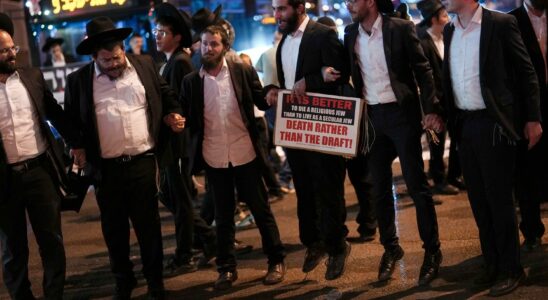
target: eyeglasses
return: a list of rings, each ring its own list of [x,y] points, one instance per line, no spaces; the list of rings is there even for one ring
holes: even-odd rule
[[[1,49],[0,50],[0,55],[6,54],[11,51],[16,53],[16,54],[20,51],[20,47],[18,46],[12,46],[14,47],[9,47]]]
[[[162,38],[166,37],[167,34],[168,36],[168,32],[163,30],[153,29],[152,32],[154,36],[158,36]]]

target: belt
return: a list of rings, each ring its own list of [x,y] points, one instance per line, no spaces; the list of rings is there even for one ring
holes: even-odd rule
[[[367,105],[367,109],[370,111],[382,109],[388,109],[393,107],[397,107],[399,106],[398,102],[389,102],[391,103],[386,103],[372,104],[374,105],[369,104]]]
[[[465,110],[457,109],[457,114],[459,118],[466,118],[483,116],[488,115],[488,113],[487,109],[473,110]]]
[[[23,173],[42,165],[43,161],[47,158],[46,152],[34,158],[12,164],[9,165],[12,171],[20,173]]]
[[[151,156],[155,156],[153,150],[148,150],[148,151],[135,155],[122,155],[118,157],[113,158],[109,158],[103,159],[103,161],[111,163],[112,162],[119,164],[124,164],[142,158]]]

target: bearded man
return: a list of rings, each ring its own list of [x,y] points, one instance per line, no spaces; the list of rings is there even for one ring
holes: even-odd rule
[[[148,285],[149,299],[164,299],[163,271],[163,252],[157,198],[156,170],[171,163],[165,154],[168,146],[166,137],[173,132],[181,132],[184,127],[184,119],[180,114],[180,108],[174,92],[159,74],[151,57],[144,55],[125,55],[123,41],[131,32],[131,28],[116,28],[109,17],[98,17],[91,20],[86,26],[87,37],[76,48],[79,55],[91,55],[93,61],[70,75],[67,79],[65,94],[65,109],[70,118],[72,125],[81,135],[78,140],[72,142],[76,165],[83,167],[86,163],[95,181],[95,190],[101,214],[101,224],[110,259],[111,268],[116,280],[115,299],[129,299],[137,283],[129,256],[129,219],[132,223],[140,247],[143,266],[143,273]]]
[[[180,93],[190,132],[190,161],[194,170],[205,168],[214,197],[217,234],[217,256],[216,260],[219,276],[214,287],[219,290],[229,289],[237,278],[236,263],[234,252],[235,227],[233,217],[235,208],[234,183],[240,197],[245,200],[255,219],[262,238],[263,250],[268,257],[268,270],[263,284],[276,284],[283,280],[286,270],[284,263],[285,251],[281,242],[278,228],[268,202],[267,194],[262,178],[262,170],[267,162],[263,151],[258,148],[259,133],[254,119],[253,104],[263,110],[269,109],[269,105],[262,94],[262,86],[253,67],[225,59],[225,55],[230,48],[228,36],[225,30],[219,26],[210,26],[205,29],[201,36],[202,68],[185,76]]]

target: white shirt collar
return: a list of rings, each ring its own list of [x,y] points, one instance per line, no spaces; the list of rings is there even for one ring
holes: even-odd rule
[[[97,63],[95,62],[94,61],[95,77],[96,78],[97,78],[101,76],[101,75],[105,75],[99,68]],[[126,58],[127,67],[125,71],[123,72],[130,71],[134,68],[133,67],[126,55],[125,60]]]
[[[481,5],[478,5],[478,7],[475,12],[471,20],[470,19],[470,23],[475,23],[479,25],[481,25],[482,19],[482,13],[483,9]],[[464,30],[466,28],[463,28],[460,22],[459,16],[457,15],[455,15],[451,21],[454,26],[460,28]]]
[[[382,31],[382,18],[380,13],[379,13],[372,27],[371,33],[371,37],[377,31]],[[367,34],[369,37],[369,35],[362,26],[361,23],[360,23],[358,27],[360,29],[358,29],[361,34]]]
[[[529,5],[524,2],[523,4],[525,8],[525,9],[530,17],[532,17],[540,19],[546,19],[546,10],[544,10],[542,16],[538,17],[538,16],[534,14],[529,6]]]
[[[228,65],[226,59],[227,58],[223,58],[222,67],[221,66],[221,71],[226,70],[228,69]],[[202,78],[207,75],[209,75],[206,70],[202,67],[200,69],[199,74],[201,78]]]
[[[304,33],[305,30],[307,25],[308,25],[310,19],[307,14],[306,16],[305,14],[305,18],[301,24],[296,31],[292,34],[289,34],[294,37],[299,35],[300,34]]]

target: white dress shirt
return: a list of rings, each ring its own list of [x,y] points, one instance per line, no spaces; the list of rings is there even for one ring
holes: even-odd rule
[[[382,27],[382,19],[380,13],[372,26],[371,34],[369,34],[362,28],[361,23],[358,27],[359,32],[354,50],[357,56],[364,85],[363,88],[363,96],[369,105],[384,104],[398,101],[392,89],[384,50]]]
[[[285,82],[285,89],[292,89],[295,83],[295,78],[300,45],[304,32],[309,21],[309,17],[307,15],[301,24],[296,31],[292,34],[288,34],[282,46],[282,51],[281,55],[282,65]]]
[[[429,34],[432,39],[438,53],[438,54],[443,61],[444,58],[444,48],[443,35],[441,34],[438,36],[437,36],[432,32],[432,28],[431,27],[427,29],[427,33]]]
[[[525,8],[527,12],[533,28],[543,56],[543,60],[545,64],[545,71],[547,65],[546,61],[547,53],[547,27],[546,10],[544,10],[543,15],[539,17],[534,14],[526,3],[524,3]],[[546,77],[548,81],[548,72]]]
[[[221,71],[216,77],[209,74],[202,68],[199,75],[203,78],[204,86],[204,137],[202,145],[202,154],[206,163],[213,168],[228,168],[230,164],[237,166],[243,165],[254,160],[256,155],[249,133],[243,121],[240,110],[233,87],[226,59],[223,59],[223,65]]]
[[[484,100],[481,93],[480,76],[480,44],[482,13],[482,7],[479,5],[467,27],[463,28],[457,15],[451,20],[455,27],[450,46],[450,56],[449,60],[451,81],[455,98],[455,103],[458,108],[464,110],[480,110],[486,108]]]
[[[21,81],[17,71],[7,78],[6,84],[0,82],[0,132],[8,164],[12,164],[36,157],[47,150],[47,141],[40,128],[40,122],[37,110],[31,100],[27,90]]]
[[[95,66],[95,75],[93,79],[93,93],[101,153],[101,158],[114,158],[123,155],[137,155],[146,152],[154,147],[154,141],[149,132],[147,111],[148,105],[146,98],[145,90],[135,69],[126,58],[128,66],[121,76],[115,80],[111,80],[106,74],[102,74],[96,63]]]

